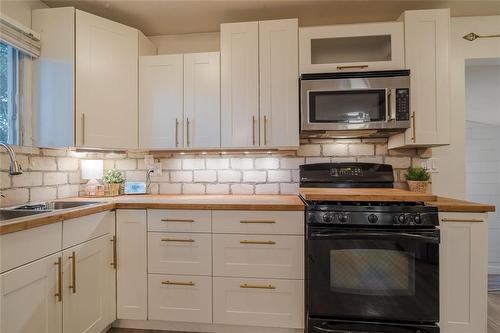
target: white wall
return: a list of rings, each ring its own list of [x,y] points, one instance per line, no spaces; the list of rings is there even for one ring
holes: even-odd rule
[[[467,62],[466,71],[466,120],[480,123],[500,125],[500,65],[484,65],[480,63],[487,63],[489,62],[472,60]],[[500,64],[500,57],[497,62]],[[494,60],[489,61],[494,63]]]
[[[170,54],[187,53],[210,52],[215,52],[220,51],[220,32],[211,32],[207,33],[184,34],[155,36],[147,36],[158,48],[158,54]]]
[[[0,6],[0,12],[16,20],[25,26],[31,28],[31,10],[34,9],[47,8],[48,6],[38,0],[25,1],[21,0],[15,1],[1,1]]]

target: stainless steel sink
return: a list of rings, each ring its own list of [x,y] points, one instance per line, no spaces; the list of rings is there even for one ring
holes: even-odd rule
[[[66,209],[82,207],[83,206],[91,205],[100,203],[101,202],[83,201],[52,201],[48,202],[34,204],[28,204],[13,208],[18,211],[20,210],[27,211],[46,211]]]
[[[4,209],[0,209],[0,221],[9,220],[11,219],[23,217],[30,216],[47,212],[48,211],[32,210],[16,210]]]

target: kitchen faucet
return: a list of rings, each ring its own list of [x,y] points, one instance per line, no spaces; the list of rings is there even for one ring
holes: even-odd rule
[[[22,170],[21,166],[18,161],[17,161],[15,152],[9,144],[2,142],[0,142],[0,146],[4,148],[7,152],[9,156],[10,161],[10,165],[9,174],[12,175],[17,175],[22,174]]]

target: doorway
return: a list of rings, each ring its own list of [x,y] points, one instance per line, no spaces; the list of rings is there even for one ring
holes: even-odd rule
[[[466,143],[465,147],[466,165],[466,196],[467,200],[490,204],[500,207],[500,58],[466,59],[465,76],[466,100]],[[500,333],[500,214],[499,210],[489,215],[488,233],[489,237],[488,262],[488,333]]]

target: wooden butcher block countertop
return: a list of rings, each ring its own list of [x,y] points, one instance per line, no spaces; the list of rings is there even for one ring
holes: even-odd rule
[[[305,200],[320,201],[374,201],[423,202],[436,201],[438,198],[434,195],[424,194],[412,192],[405,190],[389,188],[300,188],[300,194]]]

